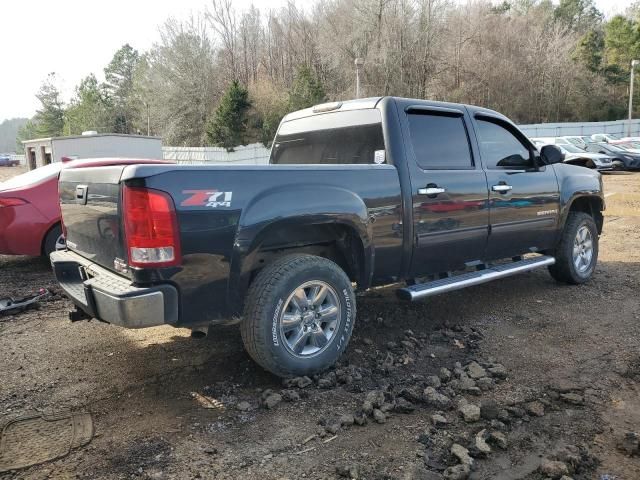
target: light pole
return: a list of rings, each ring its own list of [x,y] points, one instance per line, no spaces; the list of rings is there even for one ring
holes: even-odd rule
[[[355,94],[356,98],[360,98],[361,89],[360,86],[360,70],[361,68],[364,64],[364,59],[357,57],[354,62],[356,69],[356,89]]]
[[[630,80],[629,101],[628,120],[629,120],[627,128],[627,136],[631,136],[631,126],[633,103],[634,77],[635,68],[640,62],[639,60],[632,60],[631,63]]]

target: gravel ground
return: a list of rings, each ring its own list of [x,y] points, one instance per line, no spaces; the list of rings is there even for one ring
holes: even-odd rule
[[[48,286],[55,294],[37,309],[0,318],[0,424],[23,415],[64,411],[91,412],[97,432],[90,444],[59,460],[0,475],[0,478],[114,478],[255,478],[268,479],[328,478],[421,479],[542,479],[553,478],[634,480],[640,478],[640,451],[632,434],[621,448],[626,433],[640,431],[640,304],[637,291],[640,278],[640,174],[612,174],[605,177],[607,209],[599,263],[593,282],[582,286],[559,285],[543,270],[444,295],[416,304],[398,303],[391,288],[372,291],[358,298],[358,319],[349,349],[334,372],[314,378],[285,383],[259,369],[244,352],[237,327],[216,328],[205,340],[190,339],[189,332],[166,327],[129,331],[92,321],[71,324],[66,317],[70,305],[53,281],[46,259],[0,256],[0,296],[23,296]],[[0,167],[0,181],[19,171]]]

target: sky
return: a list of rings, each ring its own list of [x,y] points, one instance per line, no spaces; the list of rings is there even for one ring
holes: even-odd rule
[[[0,122],[6,118],[31,117],[39,106],[35,94],[48,73],[55,72],[65,101],[70,99],[76,84],[88,74],[95,73],[99,80],[103,79],[103,69],[108,64],[116,50],[127,43],[141,52],[150,48],[159,37],[158,28],[170,17],[184,19],[210,6],[210,0],[110,0],[103,2],[80,0],[0,0],[0,16],[2,28],[2,37],[0,48]],[[608,16],[623,12],[633,0],[595,0],[598,7]],[[275,8],[284,4],[286,0],[233,0],[234,6],[239,11],[253,3],[261,9]],[[296,0],[299,7],[311,4],[313,0]]]

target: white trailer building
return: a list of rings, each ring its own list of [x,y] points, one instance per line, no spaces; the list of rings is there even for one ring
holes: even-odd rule
[[[63,157],[70,159],[115,157],[150,159],[163,159],[161,138],[137,135],[113,134],[98,134],[94,132],[85,132],[84,135],[35,139],[22,142],[25,148],[26,166],[31,170],[52,163],[62,161]]]

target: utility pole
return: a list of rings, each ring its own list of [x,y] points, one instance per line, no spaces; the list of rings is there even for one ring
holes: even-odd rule
[[[360,82],[360,71],[362,67],[364,64],[364,59],[358,57],[358,58],[355,59],[356,75],[356,89],[355,94],[356,98],[360,98],[361,91]]]
[[[150,136],[150,107],[149,102],[144,102],[145,108],[146,106],[147,120],[147,136]]]
[[[630,79],[629,100],[628,120],[629,120],[627,127],[627,136],[631,137],[631,125],[633,105],[634,80],[634,74],[635,68],[640,62],[639,60],[632,60],[631,63]]]

